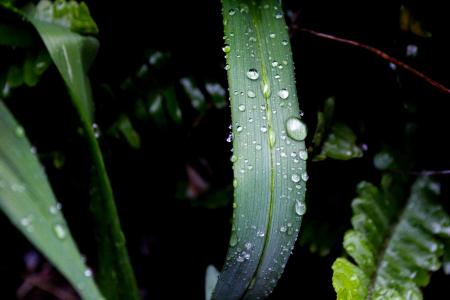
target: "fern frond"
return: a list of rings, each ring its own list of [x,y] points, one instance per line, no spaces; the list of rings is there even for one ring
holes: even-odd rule
[[[404,186],[404,180],[398,176],[390,175],[384,175],[380,189],[369,182],[363,182],[358,185],[358,197],[352,201],[353,213],[352,221],[353,229],[346,233],[344,239],[344,247],[346,251],[353,259],[356,265],[345,258],[338,258],[333,265],[333,285],[337,293],[337,299],[347,300],[372,299],[408,299],[415,300],[422,299],[421,287],[428,285],[430,272],[438,270],[441,266],[441,258],[444,253],[444,241],[450,239],[450,218],[436,199],[440,192],[438,184],[427,177],[419,177],[412,187],[407,201],[402,203],[405,192],[399,187]]]

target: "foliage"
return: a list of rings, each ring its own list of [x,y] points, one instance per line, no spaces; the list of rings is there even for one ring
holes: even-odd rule
[[[419,177],[412,186],[407,202],[403,203],[405,179],[394,175],[383,175],[380,189],[367,182],[361,182],[358,186],[358,197],[352,201],[353,215],[352,219],[353,229],[346,233],[344,239],[344,248],[356,263],[356,265],[344,258],[338,258],[333,265],[333,284],[337,293],[337,299],[423,299],[419,288],[427,285],[430,280],[430,271],[437,271],[441,266],[441,258],[444,252],[444,239],[450,240],[450,218],[436,200],[440,188],[438,184],[426,177]]]

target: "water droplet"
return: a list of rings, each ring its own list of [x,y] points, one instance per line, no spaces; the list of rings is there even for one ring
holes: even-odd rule
[[[273,39],[274,38],[276,37],[276,34],[272,33],[268,35],[270,36],[269,37]]]
[[[258,237],[264,237],[265,235],[266,234],[262,231],[258,231],[257,234]]]
[[[230,159],[230,161],[234,163],[235,162],[238,160],[237,156],[233,154]]]
[[[87,277],[92,277],[93,273],[91,269],[87,268],[84,272],[84,276]]]
[[[261,132],[266,133],[267,131],[267,127],[263,126],[260,128]]]
[[[282,45],[287,46],[288,45],[288,41],[287,40],[283,40],[282,43]]]
[[[228,71],[229,69],[230,71],[230,65],[228,64],[226,64],[224,68],[224,69]]]
[[[228,12],[229,15],[231,16],[235,15],[236,12],[235,9],[230,9]]]
[[[237,180],[235,178],[233,181],[233,187],[236,188],[237,188],[238,184]]]
[[[257,80],[259,78],[259,74],[257,70],[255,69],[249,69],[246,74],[249,79],[253,80]]]
[[[247,92],[247,96],[250,98],[255,98],[256,96],[255,92],[254,92],[250,90]]]
[[[276,79],[280,79],[281,76],[277,74],[273,77]]]
[[[237,126],[236,131],[238,132],[242,132],[243,131],[243,127],[241,126]]]
[[[297,174],[292,174],[291,179],[294,183],[298,183],[300,180],[300,176]]]
[[[238,110],[242,112],[244,112],[246,109],[245,105],[242,104],[238,106]]]
[[[298,200],[296,200],[295,205],[295,211],[297,215],[301,216],[305,214],[306,210],[306,205]]]
[[[252,244],[250,242],[246,242],[248,243],[244,243],[246,244],[244,245],[247,250],[250,250],[252,248]]]
[[[283,17],[283,13],[279,11],[277,13],[276,11],[275,18],[277,19],[281,19]]]
[[[305,150],[300,150],[299,153],[299,157],[303,160],[307,160],[308,158],[308,152]]]
[[[16,136],[20,138],[24,137],[25,132],[23,127],[19,126],[17,126],[15,130],[15,132]]]
[[[223,52],[228,53],[229,53],[231,49],[229,45],[226,45],[222,48]]]
[[[307,173],[305,172],[301,174],[301,179],[306,182],[307,180],[308,182],[309,177]]]
[[[287,99],[289,95],[289,91],[286,89],[285,88],[281,89],[278,93],[278,96],[282,99]]]
[[[245,260],[244,257],[239,255],[236,259],[238,262],[243,262]]]
[[[97,140],[101,135],[100,129],[98,125],[99,124],[94,123],[92,124],[92,128],[94,135],[94,136]]]
[[[262,148],[263,147],[259,144],[258,144],[255,146],[256,150],[261,150]]]
[[[57,225],[54,225],[53,229],[55,233],[57,238],[60,239],[64,239],[66,236],[66,232],[63,226],[64,225],[59,224],[55,224]]]
[[[306,137],[307,133],[307,129],[305,124],[299,119],[295,117],[290,117],[286,122],[286,131],[288,136],[294,140],[299,141],[303,141]]]
[[[270,64],[274,67],[277,67],[278,66],[278,62],[276,61],[274,61]]]
[[[284,233],[285,231],[286,233],[287,229],[285,226],[281,226],[280,229],[280,231]]]

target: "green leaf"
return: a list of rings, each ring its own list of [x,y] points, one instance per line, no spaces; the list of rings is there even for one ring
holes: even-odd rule
[[[126,115],[121,115],[116,123],[117,128],[126,140],[131,147],[135,149],[139,149],[141,144],[140,136],[139,135],[135,130],[130,120]]]
[[[31,146],[24,133],[24,129],[17,123],[2,102],[0,100],[0,208],[9,218],[12,222],[61,272],[65,276],[84,299],[103,299],[95,284],[91,275],[92,273],[85,265],[81,256],[72,238],[66,223],[45,174],[36,157],[31,150]]]
[[[95,220],[96,229],[98,236],[99,263],[97,280],[103,293],[108,300],[117,299],[138,299],[139,295],[135,278],[129,259],[115,204],[113,193],[101,152],[93,127],[98,127],[93,121],[93,106],[90,85],[87,75],[87,70],[95,57],[98,47],[98,41],[92,37],[79,35],[79,33],[97,33],[97,28],[89,13],[87,6],[83,3],[79,4],[75,1],[66,1],[60,0],[53,3],[46,0],[41,0],[36,7],[32,5],[27,6],[24,13],[11,6],[7,5],[5,7],[25,17],[34,25],[42,39],[49,53],[65,82],[71,96],[72,102],[79,114],[84,131],[86,135],[94,166],[94,188],[91,206]]]
[[[411,189],[410,195],[406,203],[402,203],[403,193],[400,187],[404,185],[404,179],[393,175],[385,175],[382,180],[381,189],[367,182],[360,183],[358,187],[358,197],[351,202],[354,214],[352,219],[353,229],[347,232],[344,238],[344,248],[356,263],[356,266],[344,258],[337,259],[333,266],[333,285],[337,293],[337,299],[351,299],[355,300],[364,299],[423,299],[419,288],[428,284],[430,276],[429,272],[438,270],[441,266],[441,261],[444,251],[444,241],[450,241],[450,218],[436,199],[439,193],[439,185],[427,177],[421,177],[416,180]]]
[[[299,230],[302,217],[306,209],[304,202],[306,181],[308,177],[306,171],[306,161],[307,153],[305,148],[306,126],[301,120],[294,77],[292,55],[289,42],[289,36],[279,1],[274,0],[254,1],[224,0],[223,5],[226,44],[223,49],[226,54],[233,129],[233,151],[235,196],[233,228],[227,258],[215,290],[215,299],[252,299],[265,298],[271,293],[282,273],[295,243]]]
[[[346,125],[338,122],[332,125],[331,131],[326,140],[322,148],[321,153],[314,158],[314,161],[325,160],[327,157],[338,160],[349,160],[349,159],[362,157],[363,153],[361,148],[355,144],[357,138],[351,128]]]
[[[217,281],[219,276],[219,272],[213,265],[209,265],[206,270],[205,279],[205,299],[207,300],[211,300],[214,289],[217,283]]]

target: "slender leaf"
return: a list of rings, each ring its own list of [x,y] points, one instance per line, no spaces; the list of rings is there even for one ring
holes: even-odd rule
[[[70,93],[73,104],[76,108],[81,120],[82,125],[86,134],[93,160],[95,176],[94,180],[96,184],[92,204],[99,240],[99,263],[97,280],[103,293],[107,299],[138,299],[139,295],[136,282],[128,256],[123,233],[122,233],[111,186],[101,152],[94,130],[97,125],[93,123],[93,106],[90,85],[87,76],[87,71],[95,56],[98,46],[98,42],[94,37],[80,35],[79,33],[89,34],[97,32],[97,27],[91,17],[87,6],[83,3],[79,4],[75,1],[58,0],[53,3],[47,0],[41,0],[37,6],[30,5],[24,9],[26,18],[34,25],[42,39],[49,53],[65,82]],[[7,5],[6,7],[18,13],[24,14],[13,7]]]
[[[428,284],[430,276],[429,272],[438,270],[441,266],[441,258],[444,252],[444,241],[450,241],[450,218],[443,209],[441,205],[436,202],[436,198],[439,193],[439,185],[428,178],[418,178],[412,187],[410,195],[405,205],[401,203],[402,194],[399,189],[404,183],[393,175],[384,175],[381,188],[366,182],[360,183],[358,187],[358,197],[354,199],[352,204],[354,215],[352,219],[353,229],[347,232],[344,239],[344,246],[347,252],[355,261],[356,265],[344,258],[339,258],[333,265],[333,284],[337,294],[337,299],[387,299],[423,299],[419,288]]]
[[[2,102],[0,100],[0,208],[9,218],[12,222],[61,272],[69,280],[84,299],[103,299],[93,280],[91,271],[87,269],[79,252],[72,238],[57,201],[51,189],[46,176],[36,157],[31,150],[31,146],[24,134],[24,130],[14,119]]]
[[[302,217],[306,209],[304,202],[305,187],[308,176],[306,172],[306,163],[307,153],[305,148],[306,126],[300,119],[300,115],[294,77],[292,57],[287,29],[279,2],[275,0],[252,1],[224,0],[223,5],[226,44],[223,49],[226,54],[234,140],[232,161],[234,162],[235,209],[230,246],[225,264],[216,287],[215,299],[255,299],[267,297],[275,286],[282,273],[297,238]]]

